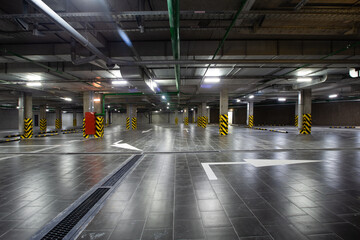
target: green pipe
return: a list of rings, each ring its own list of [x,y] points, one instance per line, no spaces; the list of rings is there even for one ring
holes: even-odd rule
[[[179,5],[180,0],[167,0],[168,11],[171,37],[173,56],[175,60],[179,60],[180,58],[180,37],[179,24],[180,20]],[[176,84],[176,88],[179,92],[180,86],[180,64],[179,66],[178,64],[174,66]]]

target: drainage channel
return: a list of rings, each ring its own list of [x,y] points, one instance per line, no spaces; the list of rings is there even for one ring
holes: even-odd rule
[[[141,162],[142,155],[134,155],[128,159],[117,169],[102,180],[76,201],[64,211],[47,224],[44,228],[37,232],[31,239],[34,240],[75,239],[85,228],[92,218],[94,216],[100,211],[106,200],[117,187],[125,177],[128,174]]]

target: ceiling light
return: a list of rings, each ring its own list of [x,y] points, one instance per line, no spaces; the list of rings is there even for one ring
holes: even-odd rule
[[[302,70],[297,73],[297,76],[305,76],[311,73],[313,71],[306,69]]]
[[[128,83],[127,81],[121,80],[116,80],[112,81],[112,84],[115,85],[124,85]]]
[[[211,106],[206,106],[207,109],[211,108],[209,107]]]
[[[218,77],[222,75],[220,69],[218,68],[209,68],[206,73],[205,76],[208,77]]]
[[[47,109],[46,108],[46,112],[49,112],[51,110]]]
[[[159,110],[162,111],[162,109]]]
[[[241,100],[240,99],[236,99],[236,102],[241,102]]]
[[[278,98],[278,101],[281,102],[285,102],[286,100],[286,98]]]
[[[118,70],[112,70],[111,72],[114,76],[118,78],[122,78],[122,75],[120,69]]]
[[[254,95],[251,95],[247,98],[252,99],[254,98]]]
[[[349,68],[349,73],[350,77],[355,78],[359,77],[360,72],[359,69],[351,68],[350,70]]]
[[[108,108],[110,108],[110,105],[108,105]]]
[[[72,101],[72,99],[70,98],[64,97],[66,98],[62,98],[63,100],[68,101]]]
[[[68,113],[65,111],[63,111],[63,113]]]
[[[193,107],[192,109],[191,107],[191,111],[194,111]]]
[[[183,112],[183,110],[180,111]]]
[[[167,105],[170,105],[170,103],[167,103]]]
[[[157,113],[160,112],[156,110],[155,112]]]
[[[312,78],[297,78],[297,82],[311,82],[312,80]]]
[[[169,109],[169,107],[166,108]]]
[[[220,82],[220,78],[216,77],[206,77],[204,80],[205,83],[219,83]]]
[[[30,87],[35,87],[42,86],[42,83],[40,82],[27,82],[26,85]]]
[[[21,107],[17,106],[16,108],[19,109]]]
[[[152,84],[153,87],[156,88],[158,87],[157,83],[153,81]]]
[[[328,96],[330,97],[328,98],[335,98],[339,96],[337,94],[333,94]]]
[[[117,111],[117,109],[114,109],[114,111]]]
[[[166,99],[167,98],[163,95],[162,94],[162,99]]]
[[[100,102],[100,98],[97,98],[92,101],[96,102]]]
[[[26,76],[26,79],[32,81],[38,81],[42,80],[42,77],[38,75],[30,74]]]

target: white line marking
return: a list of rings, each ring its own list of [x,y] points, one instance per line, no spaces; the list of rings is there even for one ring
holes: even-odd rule
[[[250,164],[256,167],[278,166],[280,166],[294,164],[300,164],[305,163],[322,162],[319,160],[286,160],[266,159],[244,159],[245,162],[219,162],[201,163],[204,170],[207,175],[209,180],[216,180],[218,179],[213,171],[210,166],[211,165],[237,165]]]
[[[41,149],[29,152],[30,153],[36,153],[51,149],[61,146],[62,145],[53,145],[50,147]],[[24,155],[26,154],[17,154],[15,155],[6,157],[0,158],[0,161],[3,160],[15,157],[19,157]],[[28,145],[31,146],[35,146],[33,145]],[[45,146],[43,145],[38,145],[41,146]],[[48,144],[47,146],[49,146]]]
[[[142,131],[142,133],[146,133],[151,131],[153,129],[149,129],[145,131]]]

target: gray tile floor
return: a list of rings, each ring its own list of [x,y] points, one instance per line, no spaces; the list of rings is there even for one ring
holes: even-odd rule
[[[149,125],[134,131],[128,132],[117,126],[106,129],[105,138],[83,140],[80,134],[61,135],[0,145],[0,239],[27,239],[127,159],[135,152],[132,147],[138,148],[144,156],[142,162],[129,174],[106,202],[104,206],[77,239],[222,239],[252,239],[360,239],[360,129],[348,129],[313,128],[313,135],[298,135],[295,128],[287,127],[275,128],[289,130],[288,134],[254,130],[234,126],[230,128],[230,135],[223,137],[218,135],[218,127],[212,124],[205,130],[192,125],[188,127],[167,125],[161,126]],[[256,167],[250,164],[234,165],[211,165],[218,180],[210,180],[200,163],[215,162],[244,162],[244,159],[297,160],[319,160],[319,162],[265,167]]]

